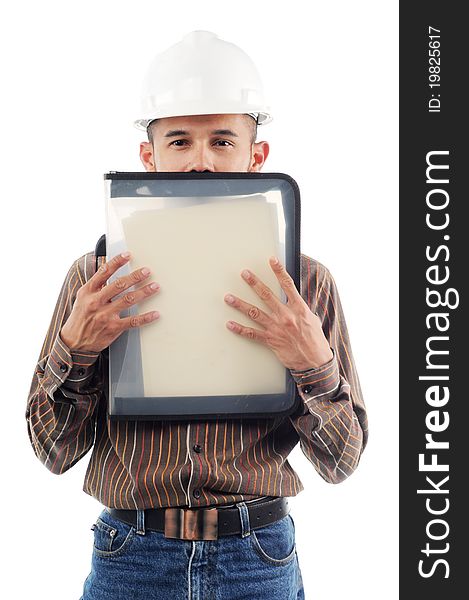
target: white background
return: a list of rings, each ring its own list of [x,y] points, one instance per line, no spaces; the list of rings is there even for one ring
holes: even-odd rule
[[[16,597],[59,600],[79,598],[91,565],[92,535],[90,528],[103,506],[81,490],[89,454],[62,476],[54,476],[37,460],[29,443],[24,415],[31,378],[63,279],[74,259],[91,250],[105,229],[102,174],[110,170],[143,170],[138,157],[138,142],[145,138],[131,124],[138,115],[141,78],[151,58],[193,29],[207,29],[241,46],[254,60],[262,74],[274,112],[274,122],[260,129],[258,138],[270,141],[271,152],[263,171],[282,171],[296,178],[302,194],[302,251],[324,263],[332,272],[340,292],[370,420],[370,440],[357,471],[341,485],[326,485],[297,447],[289,457],[306,489],[291,502],[297,533],[297,548],[308,600],[385,600],[397,598],[397,440],[398,211],[397,206],[397,2],[383,1],[225,2],[83,1],[74,3],[45,0],[13,3],[0,14],[2,183],[2,357],[3,375],[2,446],[2,511],[4,581],[13,583]]]

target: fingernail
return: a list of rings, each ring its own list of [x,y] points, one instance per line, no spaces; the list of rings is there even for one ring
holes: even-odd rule
[[[123,253],[120,255],[124,258],[126,258],[130,257],[130,252],[127,251]]]
[[[270,257],[271,261],[275,264],[279,264],[277,263],[279,262],[277,257],[272,256]]]
[[[248,278],[250,276],[250,272],[248,270],[244,270],[242,271],[242,275],[244,278]]]
[[[232,295],[228,294],[225,297],[225,301],[231,304],[232,303],[234,302],[234,297]]]

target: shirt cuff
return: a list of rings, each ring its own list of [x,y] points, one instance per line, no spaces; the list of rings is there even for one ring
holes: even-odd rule
[[[298,388],[300,395],[304,401],[308,402],[317,398],[332,400],[338,390],[340,385],[339,369],[334,349],[331,348],[333,356],[330,361],[319,367],[313,368],[306,370],[295,370],[289,369]]]
[[[58,334],[49,354],[47,358],[47,365],[44,365],[49,371],[50,378],[47,378],[50,387],[47,394],[53,398],[53,392],[67,381],[66,385],[67,389],[71,389],[77,391],[85,386],[87,381],[94,373],[94,365],[100,354],[101,353],[92,351],[71,351]]]

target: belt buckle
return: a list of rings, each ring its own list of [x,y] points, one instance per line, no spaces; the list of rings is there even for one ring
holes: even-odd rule
[[[201,540],[214,540],[218,539],[218,521],[217,508],[199,508],[195,509],[185,508],[165,508],[165,527],[164,534],[166,538],[180,539],[192,541]]]

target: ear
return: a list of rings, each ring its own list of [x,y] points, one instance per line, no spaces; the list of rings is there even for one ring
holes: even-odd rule
[[[140,158],[143,165],[146,171],[155,172],[156,168],[154,160],[153,149],[151,142],[140,142]]]
[[[268,156],[270,149],[268,142],[264,141],[253,143],[253,150],[251,162],[249,169],[250,172],[256,172],[261,170]]]

